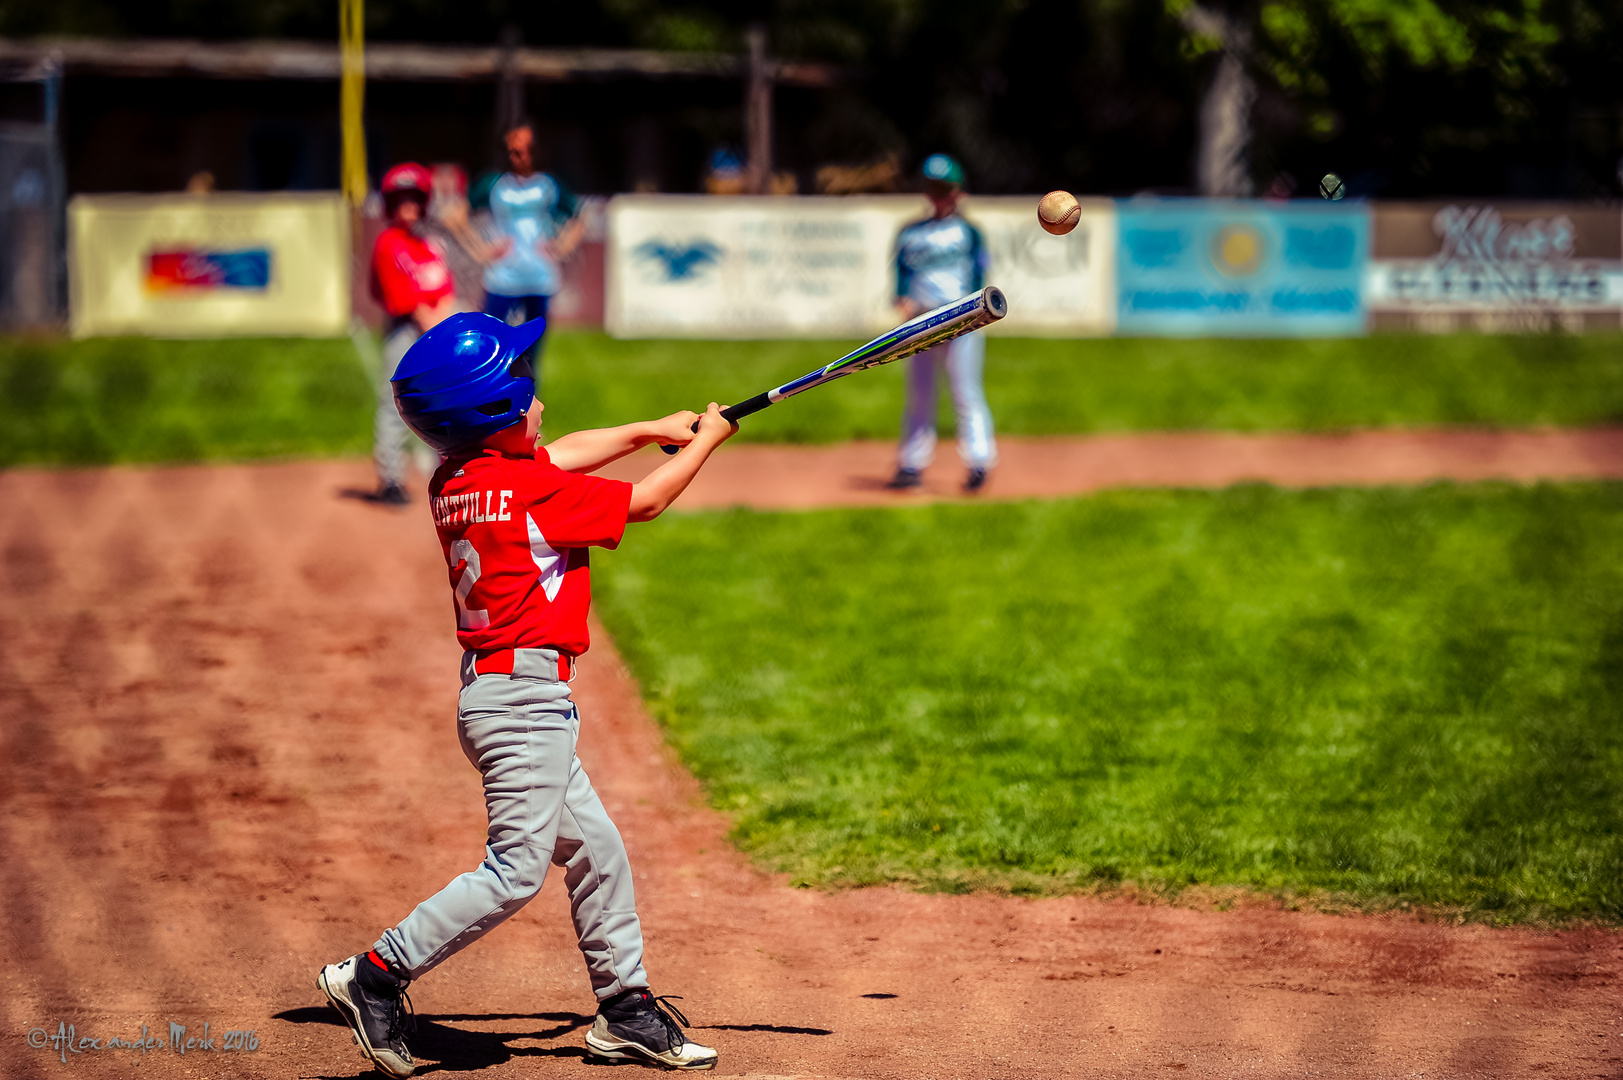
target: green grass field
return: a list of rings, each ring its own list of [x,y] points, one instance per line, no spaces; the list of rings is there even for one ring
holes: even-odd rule
[[[241,339],[226,341],[159,341],[148,339],[95,339],[77,342],[42,338],[0,338],[0,465],[27,463],[83,464],[138,461],[183,461],[370,453],[374,392],[349,340]]]
[[[1587,426],[1623,421],[1623,335],[1391,336],[1311,341],[1111,339],[1079,340],[989,339],[985,384],[1000,432],[1029,435],[1154,430],[1323,431],[1365,427],[1460,425],[1519,427],[1536,425]],[[552,434],[705,404],[741,400],[837,358],[853,343],[616,341],[601,334],[561,334],[550,345],[546,392]],[[904,364],[843,380],[749,419],[740,436],[751,441],[823,442],[895,437],[904,391]],[[943,386],[942,426],[952,426]]]
[[[719,807],[734,815],[736,840],[760,862],[818,886],[898,881],[929,889],[1003,888],[1032,893],[1133,886],[1172,893],[1198,882],[1379,907],[1411,902],[1513,920],[1623,919],[1623,485],[1445,486],[1292,492],[1252,485],[1219,492],[1126,492],[1058,502],[784,514],[689,514],[634,528],[621,550],[598,557],[599,607],[671,739]]]
[[[1319,431],[1360,427],[1459,425],[1596,425],[1623,421],[1623,336],[1373,337],[1322,341],[1025,340],[992,338],[988,349],[987,388],[1000,431],[1012,434],[1194,429]],[[241,340],[202,342],[4,338],[0,340],[0,466],[28,462],[86,463],[364,454],[371,443],[369,380],[347,340]],[[585,331],[560,331],[550,336],[545,367],[548,437],[748,396],[837,358],[852,342],[623,342]],[[740,437],[747,441],[837,441],[853,438],[894,438],[901,406],[904,368],[898,365],[843,381],[751,418]]]

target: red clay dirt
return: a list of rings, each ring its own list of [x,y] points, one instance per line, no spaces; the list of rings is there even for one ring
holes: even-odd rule
[[[1164,433],[1068,437],[1000,437],[1000,460],[982,497],[1014,499],[1076,495],[1114,487],[1217,487],[1258,480],[1288,487],[1419,483],[1440,480],[1623,479],[1623,429],[1547,429],[1516,431],[1360,431],[1340,435]],[[895,464],[893,443],[855,442],[830,446],[730,446],[701,473],[680,504],[689,509],[745,504],[765,509],[894,505],[899,497],[883,487]],[[952,448],[944,443],[921,488],[906,495],[912,501],[957,497],[965,473]],[[611,467],[605,474],[636,480],[662,459],[652,447]]]
[[[414,903],[481,858],[484,822],[478,781],[453,737],[456,653],[442,561],[422,504],[396,512],[337,495],[371,480],[364,462],[0,473],[4,562],[0,599],[0,1077],[355,1077],[368,1069],[312,983],[318,965],[361,949]],[[748,865],[724,840],[727,827],[665,747],[602,630],[576,681],[584,718],[581,755],[626,836],[636,868],[655,990],[681,996],[698,1038],[721,1049],[719,1076],[980,1079],[1024,1077],[1623,1077],[1623,1040],[1617,991],[1623,935],[1599,928],[1553,932],[1282,911],[1261,903],[1220,911],[1076,898],[939,897],[886,888],[836,893],[795,890]],[[527,910],[414,986],[424,1075],[602,1077],[581,1055],[592,1004],[556,880]],[[29,1045],[71,1023],[78,1037],[168,1037],[172,1021],[195,1037],[206,1022],[217,1049],[64,1052]],[[226,1030],[254,1030],[253,1053],[218,1050]]]

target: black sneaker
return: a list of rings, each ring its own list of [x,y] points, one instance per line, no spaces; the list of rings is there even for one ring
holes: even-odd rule
[[[388,505],[405,505],[410,503],[410,497],[403,487],[397,484],[390,483],[380,487],[375,497],[375,501]]]
[[[976,493],[984,486],[988,477],[988,469],[977,467],[969,469],[963,489],[968,493]]]
[[[416,1066],[403,1039],[413,1021],[405,991],[408,982],[381,969],[363,953],[337,964],[325,966],[318,976],[318,986],[344,1018],[364,1054],[381,1071],[398,1080],[411,1076]]]
[[[670,1002],[681,998],[655,997],[645,988],[626,991],[602,1003],[592,1027],[584,1039],[590,1056],[612,1061],[637,1061],[683,1070],[709,1070],[716,1066],[719,1056],[714,1049],[689,1041],[681,1028],[691,1022]]]
[[[919,487],[922,483],[922,474],[921,470],[902,467],[898,468],[891,480],[887,483],[886,488],[893,490],[904,490]]]

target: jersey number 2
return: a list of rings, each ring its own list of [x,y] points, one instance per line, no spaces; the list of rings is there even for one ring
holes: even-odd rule
[[[450,552],[452,569],[462,563],[467,564],[455,590],[455,598],[459,616],[459,628],[465,630],[477,630],[489,626],[488,609],[470,609],[467,605],[468,598],[481,573],[479,555],[469,540],[462,539],[454,542]]]

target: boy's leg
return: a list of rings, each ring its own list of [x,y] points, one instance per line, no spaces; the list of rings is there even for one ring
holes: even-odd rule
[[[542,357],[546,335],[544,332],[527,351],[536,385],[537,395],[542,393]],[[537,318],[547,318],[549,309],[549,296],[534,295],[523,298],[525,321],[531,321]]]
[[[623,841],[577,758],[573,765],[553,857],[554,864],[563,867],[577,936],[595,995],[601,1003],[629,989],[648,987],[648,979],[642,963],[643,939],[636,907],[632,872]]]
[[[936,368],[944,352],[944,347],[938,346],[910,358],[902,430],[898,448],[898,471],[892,482],[893,487],[915,486],[921,473],[932,462],[937,442],[935,417],[936,409]]]
[[[591,1056],[609,1060],[632,1060],[685,1070],[713,1070],[719,1057],[714,1049],[689,1040],[682,1028],[686,1018],[653,996],[642,964],[643,938],[637,913],[631,869],[624,844],[578,760],[574,762],[552,861],[565,869],[573,920],[600,1010],[585,1041]]]
[[[409,432],[400,416],[393,394],[390,377],[419,335],[414,324],[408,322],[394,330],[384,339],[376,381],[377,398],[374,423],[374,463],[378,475],[380,496],[390,501],[403,501],[407,472],[407,444]]]
[[[373,948],[392,968],[413,981],[488,932],[526,904],[540,890],[559,831],[574,758],[576,725],[566,683],[486,674],[466,684],[459,701],[459,723],[464,751],[483,774],[489,823],[486,857],[478,868],[455,879],[437,894],[417,906],[398,926],[386,931]]]
[[[958,429],[958,451],[965,465],[971,469],[988,470],[996,464],[997,456],[992,417],[984,394],[983,381],[985,342],[983,334],[977,332],[965,335],[946,345],[946,365]]]
[[[483,312],[507,322],[518,298],[498,293],[486,292]]]

